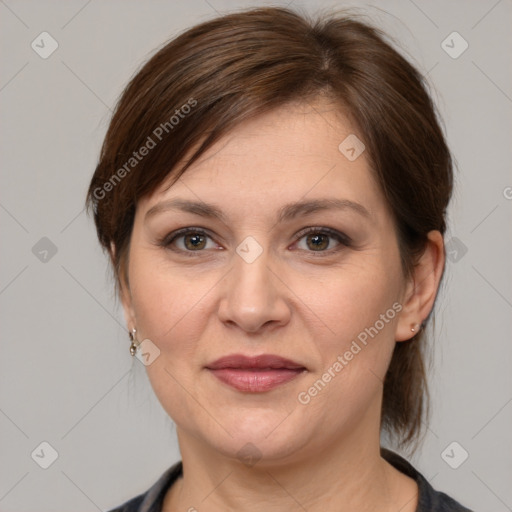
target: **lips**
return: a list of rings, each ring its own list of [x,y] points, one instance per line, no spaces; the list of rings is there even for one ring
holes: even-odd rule
[[[207,368],[214,370],[230,368],[235,369],[250,369],[254,370],[271,369],[290,369],[290,370],[305,369],[302,365],[291,360],[280,357],[281,356],[263,354],[263,355],[250,357],[239,354],[235,354],[223,357],[208,365]]]
[[[275,355],[263,355],[250,357],[239,354],[235,354],[223,357],[207,365],[206,368],[218,379],[222,382],[240,391],[254,393],[269,391],[294,379],[307,370],[303,365],[288,359]]]

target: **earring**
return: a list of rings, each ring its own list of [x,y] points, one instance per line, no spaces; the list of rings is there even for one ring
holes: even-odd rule
[[[138,347],[138,343],[134,343],[136,342],[136,332],[137,332],[135,328],[134,327],[130,333],[129,331],[129,338],[131,342],[130,348],[129,348],[131,356],[135,356]]]
[[[414,324],[418,331],[421,330],[422,325],[418,324]],[[412,332],[416,332],[416,330],[413,326],[411,329]]]

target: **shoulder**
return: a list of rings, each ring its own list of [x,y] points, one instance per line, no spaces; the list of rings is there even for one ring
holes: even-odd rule
[[[157,481],[145,492],[131,499],[118,507],[110,510],[109,512],[161,512],[164,497],[168,490],[182,474],[182,462],[179,461],[165,471]]]
[[[418,501],[417,512],[473,512],[465,507],[446,494],[435,490],[422,474],[417,471],[409,462],[396,453],[381,447],[381,454],[383,458],[401,472],[414,479],[418,486]]]
[[[139,512],[141,509],[141,504],[145,497],[147,493],[143,493],[136,497],[115,508],[110,510],[109,512]]]

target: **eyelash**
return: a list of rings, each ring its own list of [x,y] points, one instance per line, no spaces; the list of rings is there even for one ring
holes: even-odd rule
[[[183,254],[189,257],[193,257],[195,253],[203,252],[204,250],[193,251],[171,248],[171,244],[176,240],[189,234],[196,234],[213,239],[205,230],[199,228],[187,227],[169,234],[162,239],[158,241],[158,245]],[[296,243],[309,234],[323,234],[335,239],[341,246],[350,247],[352,244],[352,240],[346,235],[333,229],[325,227],[309,227],[298,233],[295,239],[294,243]],[[341,250],[341,247],[335,247],[337,248],[320,251],[306,251],[311,253],[316,257],[322,257],[330,255]]]

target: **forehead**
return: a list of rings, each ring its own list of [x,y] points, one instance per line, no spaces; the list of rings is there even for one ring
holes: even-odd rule
[[[336,197],[366,203],[369,210],[374,210],[384,206],[382,196],[371,171],[364,151],[354,160],[351,145],[358,154],[363,146],[353,146],[361,137],[336,105],[330,102],[319,100],[312,103],[298,103],[286,105],[240,123],[212,146],[174,183],[173,173],[149,196],[140,201],[137,210],[147,211],[163,200],[179,197],[222,204],[225,209],[243,206],[247,212],[256,208],[277,209],[280,205],[301,199],[320,197]]]

